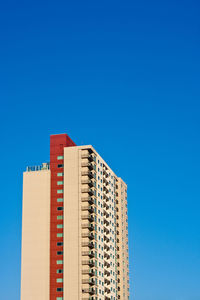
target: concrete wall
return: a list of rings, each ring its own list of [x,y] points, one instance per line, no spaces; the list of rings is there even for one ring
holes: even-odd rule
[[[21,275],[21,300],[49,300],[49,254],[50,240],[49,236],[50,230],[50,174],[50,170],[41,170],[43,171],[25,172],[23,176],[23,205],[22,228],[22,252]]]
[[[80,239],[79,204],[79,170],[78,147],[68,147],[64,149],[64,286],[64,299],[71,300],[80,300],[80,278],[79,274],[80,270],[80,254],[79,243]]]

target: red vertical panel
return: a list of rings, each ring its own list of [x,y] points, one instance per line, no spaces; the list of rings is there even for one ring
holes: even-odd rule
[[[56,297],[63,297],[63,292],[57,292],[57,288],[63,288],[63,283],[57,283],[56,280],[58,278],[63,278],[63,274],[57,274],[57,269],[63,269],[63,265],[57,265],[57,260],[63,260],[63,255],[57,255],[57,251],[63,251],[63,246],[57,246],[57,242],[63,242],[63,237],[57,237],[57,233],[63,233],[63,229],[57,229],[57,224],[63,224],[63,220],[57,220],[57,215],[63,215],[63,211],[58,211],[56,207],[63,207],[63,202],[57,202],[57,198],[62,198],[65,196],[62,194],[57,194],[58,189],[65,189],[62,185],[57,186],[57,181],[62,181],[65,179],[62,177],[57,177],[58,172],[64,172],[64,167],[59,168],[58,165],[64,165],[64,160],[58,160],[57,157],[60,156],[64,156],[64,147],[75,146],[75,143],[71,140],[67,134],[62,134],[58,135],[54,135],[50,136],[50,159],[51,181],[51,204],[50,227],[50,300],[56,300]]]

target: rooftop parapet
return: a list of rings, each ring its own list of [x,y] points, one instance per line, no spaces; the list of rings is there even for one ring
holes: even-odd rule
[[[27,166],[26,171],[29,172],[40,171],[45,170],[49,170],[50,168],[50,163],[42,163],[42,165],[36,166]]]

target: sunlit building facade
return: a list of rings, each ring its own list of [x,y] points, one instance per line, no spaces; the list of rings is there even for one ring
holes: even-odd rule
[[[78,146],[65,134],[50,136],[50,163],[45,163],[40,166],[28,167],[23,176],[23,209],[22,232],[22,251],[21,300],[106,300],[129,299],[129,277],[128,244],[127,192],[127,187],[121,178],[117,177],[111,169],[91,145]]]

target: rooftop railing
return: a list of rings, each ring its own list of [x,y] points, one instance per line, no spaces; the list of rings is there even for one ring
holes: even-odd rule
[[[50,168],[50,163],[42,163],[42,165],[36,166],[27,166],[26,170],[27,172],[31,172],[45,170],[49,170]]]

